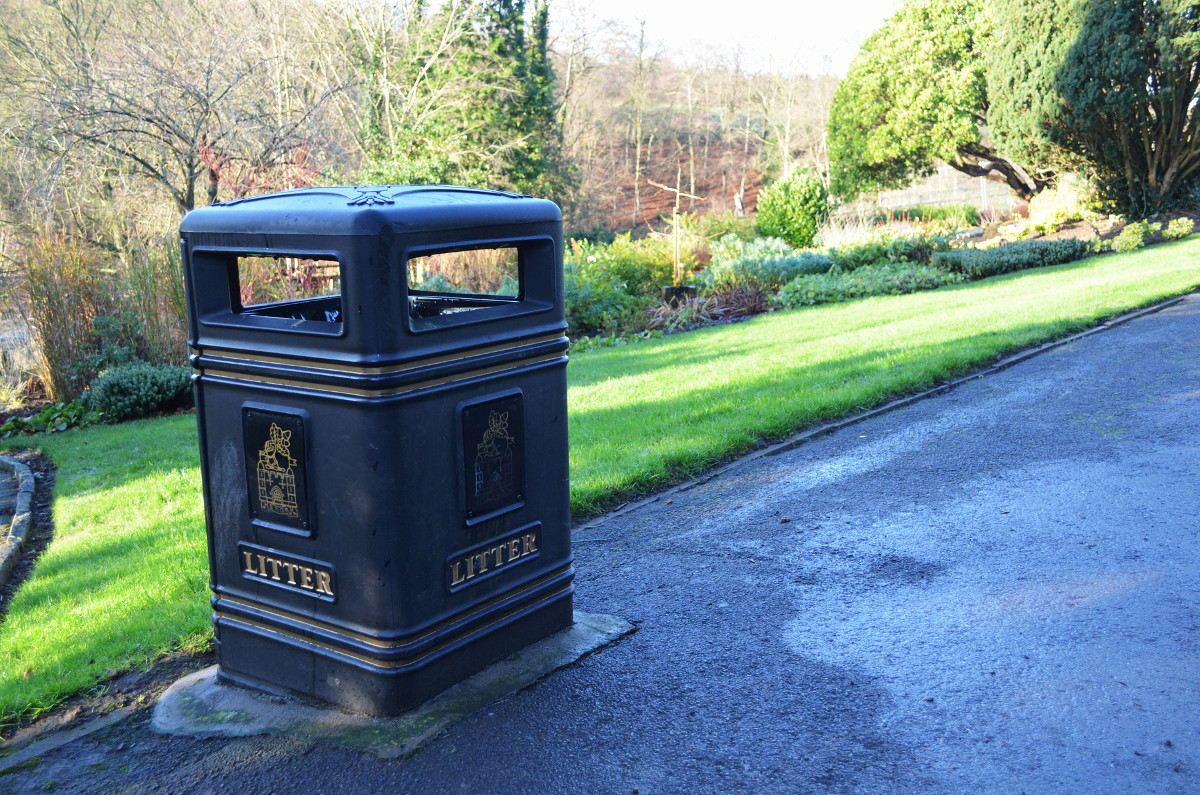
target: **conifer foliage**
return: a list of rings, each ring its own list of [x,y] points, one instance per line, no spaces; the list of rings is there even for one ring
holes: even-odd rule
[[[367,108],[363,139],[367,155],[365,171],[372,181],[398,183],[460,183],[524,192],[569,201],[573,176],[564,161],[554,73],[549,55],[549,0],[534,0],[531,8],[524,0],[483,0],[473,3],[448,5],[430,14],[421,3],[407,9],[403,40],[363,53],[369,79],[387,72],[389,79],[370,79],[364,95]]]
[[[988,61],[987,80],[992,99],[991,121],[999,141],[1009,150],[1085,171],[1094,177],[1102,196],[1116,209],[1139,215],[1175,203],[1200,177],[1200,132],[1196,113],[1200,84],[1200,3],[1177,0],[996,0],[996,38]]]

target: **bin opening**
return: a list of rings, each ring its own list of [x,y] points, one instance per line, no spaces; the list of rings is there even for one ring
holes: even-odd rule
[[[337,261],[294,257],[244,256],[237,259],[237,294],[239,299],[238,314],[340,324],[342,320],[341,307],[341,266]]]
[[[517,303],[522,293],[520,282],[520,250],[514,246],[490,248],[474,248],[444,251],[408,257],[407,272],[410,316],[415,319],[449,315]]]

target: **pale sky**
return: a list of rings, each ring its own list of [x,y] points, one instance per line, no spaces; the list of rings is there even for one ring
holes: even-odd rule
[[[822,2],[789,2],[778,0],[616,0],[585,3],[590,14],[614,20],[635,31],[639,20],[645,20],[648,40],[660,42],[667,50],[693,51],[718,49],[730,54],[740,47],[744,62],[752,69],[792,70],[843,75],[862,42],[900,6],[902,0],[829,0]],[[551,3],[551,20],[565,7],[576,4],[570,0]]]

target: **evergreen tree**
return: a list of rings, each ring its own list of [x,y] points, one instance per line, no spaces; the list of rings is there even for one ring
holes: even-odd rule
[[[464,59],[465,73],[479,85],[479,104],[469,111],[485,122],[478,132],[494,154],[492,183],[496,187],[562,199],[569,188],[569,173],[562,162],[562,132],[557,110],[555,77],[548,52],[549,18],[549,0],[537,0],[527,29],[525,0],[487,0],[480,9],[479,37],[475,50]]]
[[[835,93],[827,129],[832,191],[848,201],[863,192],[900,187],[931,171],[937,159],[966,174],[1001,181],[1026,199],[1045,186],[1051,174],[1033,171],[999,153],[985,135],[989,119],[989,87],[984,78],[984,54],[992,34],[992,25],[983,0],[909,0],[864,44]]]
[[[1176,202],[1200,178],[1200,134],[1196,109],[1200,96],[1200,3],[1160,0],[996,0],[997,37],[986,70],[994,101],[991,117],[997,137],[1011,150],[1054,161],[1066,168],[1081,170],[1093,176],[1103,196],[1116,209],[1140,215]]]
[[[562,201],[569,200],[573,175],[563,160],[561,123],[557,113],[555,76],[548,55],[548,0],[537,0],[527,26],[525,0],[485,0],[465,6],[448,3],[437,15],[428,15],[418,0],[408,14],[403,40],[384,55],[384,67],[363,56],[366,88],[364,138],[369,153],[363,176],[377,182],[452,182],[529,193]],[[384,93],[374,75],[388,69],[393,93]]]

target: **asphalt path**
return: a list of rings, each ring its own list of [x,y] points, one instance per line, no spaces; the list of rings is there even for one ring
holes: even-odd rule
[[[153,735],[142,714],[47,753],[37,766],[0,777],[0,792],[38,790],[49,780],[60,791],[278,792],[672,792],[1199,792],[1200,776],[1200,299],[1193,297],[1159,312],[1070,343],[947,393],[853,425],[782,453],[738,464],[716,477],[575,531],[576,608],[633,620],[639,631],[459,723],[414,755],[398,761],[282,737],[197,740]]]

